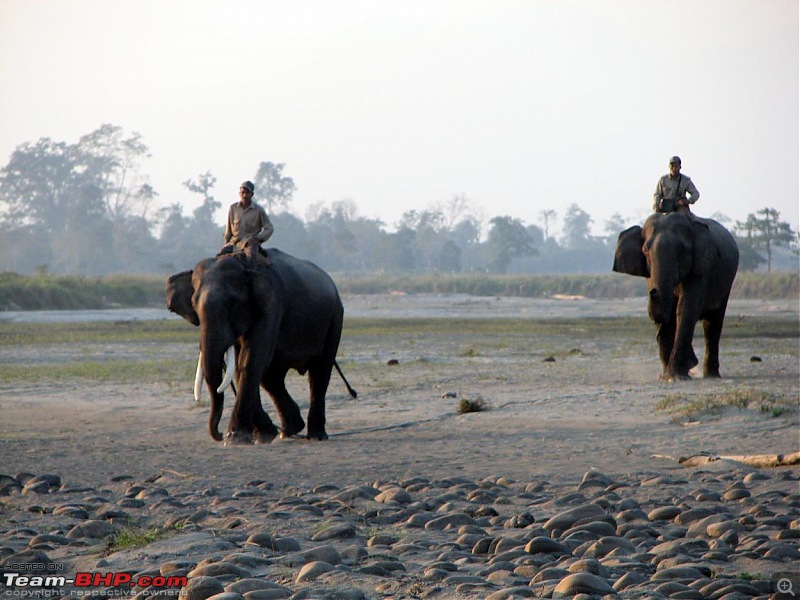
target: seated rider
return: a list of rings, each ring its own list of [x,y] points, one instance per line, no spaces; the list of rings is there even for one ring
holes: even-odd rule
[[[695,203],[699,198],[700,194],[693,182],[688,176],[681,174],[681,158],[673,155],[669,162],[669,173],[661,177],[658,182],[655,191],[653,208],[655,212],[670,213],[682,208],[689,212],[689,205]]]
[[[254,190],[254,184],[250,181],[244,181],[239,188],[240,201],[232,204],[229,209],[224,235],[224,245],[218,254],[226,254],[238,249],[244,249],[247,242],[255,238],[261,252],[266,255],[266,251],[259,246],[269,239],[273,233],[274,228],[263,207],[252,201]]]

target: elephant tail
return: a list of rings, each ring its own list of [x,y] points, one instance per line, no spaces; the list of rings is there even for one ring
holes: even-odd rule
[[[350,385],[344,375],[337,361],[334,358],[334,366],[344,383],[348,391],[353,398],[357,398],[357,392]]]

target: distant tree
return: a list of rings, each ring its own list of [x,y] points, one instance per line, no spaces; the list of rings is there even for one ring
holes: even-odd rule
[[[480,243],[481,235],[481,224],[477,217],[472,215],[468,215],[461,219],[447,234],[447,238],[455,243],[460,250],[460,260],[461,270],[470,271],[484,270],[484,263],[483,250]]]
[[[358,211],[356,203],[350,199],[342,199],[331,203],[331,208],[330,210],[333,218],[339,225],[347,225],[355,219],[357,218]]]
[[[716,211],[711,215],[711,219],[715,220],[721,224],[724,225],[731,222],[732,219],[726,215],[718,211]]]
[[[545,238],[543,230],[539,227],[535,225],[527,225],[526,228],[531,240],[534,247],[539,248],[543,246],[545,242]]]
[[[42,138],[34,144],[26,143],[16,148],[7,165],[0,170],[0,203],[6,207],[0,214],[0,218],[8,225],[17,227],[25,225],[34,226],[40,235],[40,241],[48,241],[64,229],[69,212],[80,202],[92,213],[103,209],[101,196],[94,191],[100,188],[99,182],[86,175],[84,169],[79,168],[85,161],[78,147],[61,142],[55,142],[47,138]]]
[[[765,252],[768,273],[772,270],[773,249],[780,246],[790,247],[796,239],[796,235],[788,222],[780,221],[780,213],[775,209],[766,207],[748,215],[745,221],[737,221],[736,228],[739,238],[740,244],[749,247],[758,253]]]
[[[156,265],[163,261],[158,251],[159,244],[153,233],[153,222],[148,220],[143,217],[131,215],[115,223],[113,234],[115,251],[118,263],[114,271],[132,274],[142,274],[151,273]]]
[[[374,258],[378,250],[383,233],[384,223],[378,219],[373,219],[362,217],[357,217],[348,223],[348,228],[356,238],[359,250],[359,268],[366,269],[374,269]]]
[[[462,268],[461,259],[462,251],[454,241],[449,239],[444,242],[440,249],[436,265],[438,272],[449,273],[456,273],[460,272]]]
[[[325,202],[321,201],[317,201],[310,204],[306,209],[304,214],[305,222],[309,223],[320,219],[323,214],[328,210],[325,205]]]
[[[71,144],[42,138],[37,142],[23,144],[14,151],[8,164],[0,170],[0,210],[0,221],[7,230],[14,230],[19,245],[26,245],[21,238],[25,235],[36,235],[36,244],[50,246],[49,258],[55,272],[94,274],[101,275],[127,266],[130,257],[119,255],[122,249],[131,245],[133,241],[117,237],[140,227],[140,219],[148,219],[157,194],[140,173],[140,162],[150,155],[137,132],[127,137],[120,127],[106,124]],[[133,218],[136,224],[128,223]]]
[[[415,264],[418,269],[428,271],[436,269],[442,245],[447,241],[444,216],[439,210],[426,210],[421,212],[409,211],[403,215],[402,226],[415,231],[414,251],[415,255]]]
[[[274,233],[265,245],[267,247],[275,247],[301,258],[308,259],[316,262],[320,247],[318,243],[308,235],[305,223],[299,218],[287,211],[282,211],[269,216],[275,228]]]
[[[739,248],[739,271],[744,272],[755,272],[759,267],[767,262],[767,259],[760,255],[757,250],[744,239],[736,236],[738,248]]]
[[[363,256],[360,238],[354,234],[354,229],[358,230],[361,224],[355,202],[349,199],[334,201],[328,206],[321,202],[311,205],[307,210],[306,236],[307,246],[301,254],[330,270],[361,268],[363,261]]]
[[[456,224],[464,219],[474,215],[475,210],[471,202],[464,193],[453,195],[448,201],[436,203],[433,207],[431,212],[440,213],[442,221],[442,229],[450,231],[454,228]]]
[[[209,170],[204,173],[200,174],[196,180],[188,179],[183,182],[183,186],[191,192],[199,194],[203,197],[202,210],[198,215],[202,214],[202,218],[213,217],[213,213],[223,205],[213,197],[210,192],[216,184],[217,179]]]
[[[337,267],[331,250],[336,229],[333,217],[329,209],[324,209],[317,212],[316,218],[312,220],[307,220],[305,226],[310,244],[307,256],[323,268],[328,269],[333,269]]]
[[[557,212],[553,209],[547,209],[540,211],[539,215],[544,224],[544,239],[545,241],[550,238],[549,231],[549,226],[551,222],[554,222],[557,216]]]
[[[479,221],[474,216],[468,216],[461,220],[452,228],[451,233],[452,238],[462,248],[473,246],[478,244],[480,240],[481,230]]]
[[[254,182],[256,190],[255,195],[258,202],[264,205],[269,214],[279,207],[287,208],[296,190],[296,186],[292,178],[282,174],[286,163],[261,162],[254,178]]]
[[[333,253],[340,261],[345,271],[349,271],[357,263],[359,254],[358,242],[354,234],[345,226],[336,229],[334,233],[332,249]]]
[[[191,220],[183,215],[183,206],[177,202],[160,209],[157,213],[157,218],[160,225],[160,232],[157,245],[158,249],[158,258],[156,262],[161,273],[172,273],[176,271],[193,267],[199,260],[193,253],[191,239],[187,233]]]
[[[605,231],[610,235],[617,236],[617,234],[626,229],[626,221],[619,212],[612,214],[605,222],[604,227]]]
[[[593,221],[588,213],[573,203],[570,205],[564,218],[563,229],[563,242],[565,247],[569,249],[578,249],[587,247],[591,243],[590,226]]]
[[[187,226],[186,220],[183,215],[183,208],[181,204],[177,203],[161,208],[158,212],[158,219],[161,226],[160,237],[160,241],[172,244],[182,236]]]
[[[420,216],[417,211],[412,209],[403,213],[400,220],[395,223],[396,230],[405,229],[416,230],[417,227],[420,221]]]
[[[195,208],[190,216],[185,216],[181,205],[176,203],[159,210],[159,220],[161,224],[161,232],[159,238],[159,257],[156,262],[163,268],[167,265],[172,265],[178,268],[187,268],[195,265],[199,260],[215,254],[222,245],[223,228],[215,221],[214,215],[221,207],[221,203],[214,198],[211,192],[217,180],[209,170],[194,179],[186,179],[182,185],[189,191],[202,196],[201,204]]]
[[[79,138],[78,146],[84,155],[86,173],[99,183],[108,217],[115,222],[131,215],[147,218],[157,195],[140,171],[142,161],[150,156],[148,148],[141,140],[141,134],[134,132],[128,137],[121,127],[108,124],[103,124],[96,130]]]
[[[519,257],[535,255],[537,253],[530,235],[520,220],[507,216],[499,216],[491,219],[486,243],[487,253],[487,265],[491,273],[506,273],[512,259]]]
[[[406,272],[412,272],[415,267],[414,246],[417,235],[413,229],[403,226],[393,233],[383,233],[375,261],[377,267],[391,273]]]
[[[625,220],[618,211],[612,215],[605,221],[604,228],[607,234],[606,243],[611,246],[615,246],[620,233],[627,228]]]
[[[54,273],[77,273],[89,275],[106,275],[116,270],[117,249],[114,245],[114,224],[105,217],[103,205],[99,202],[100,190],[94,186],[83,190],[83,194],[73,200],[72,205],[68,207],[66,220],[59,232],[54,235],[51,241],[54,255],[52,266]]]
[[[223,243],[223,228],[214,219],[215,214],[221,207],[221,203],[211,194],[217,180],[209,170],[194,179],[186,179],[182,185],[189,191],[202,196],[201,204],[195,208],[190,216],[183,215],[183,206],[177,202],[159,210],[158,217],[160,232],[158,243],[158,257],[153,263],[159,265],[159,270],[168,272],[194,266],[199,260],[214,255]]]
[[[188,190],[202,196],[202,203],[193,212],[193,219],[189,226],[189,234],[204,239],[212,239],[221,244],[221,232],[213,217],[223,204],[215,198],[211,192],[215,185],[217,180],[210,171],[206,172],[198,176],[197,180],[188,179],[182,183]]]

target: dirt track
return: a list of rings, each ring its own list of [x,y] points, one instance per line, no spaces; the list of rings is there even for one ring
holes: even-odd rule
[[[724,379],[667,384],[656,381],[660,370],[653,335],[629,341],[612,331],[598,340],[574,325],[541,340],[513,334],[469,336],[414,332],[389,340],[381,336],[344,337],[339,353],[350,381],[359,391],[359,399],[351,400],[334,374],[328,400],[328,443],[308,444],[300,440],[281,441],[265,447],[230,449],[213,443],[206,431],[207,408],[193,406],[190,381],[181,389],[170,389],[159,381],[132,385],[7,386],[0,391],[1,435],[5,471],[59,472],[92,484],[121,472],[144,478],[164,468],[208,478],[264,479],[289,482],[354,482],[377,477],[438,476],[457,473],[472,477],[495,474],[518,478],[547,473],[576,478],[591,466],[610,472],[662,470],[676,466],[649,457],[654,454],[684,456],[702,452],[742,454],[797,451],[798,447],[797,412],[776,417],[756,410],[727,409],[722,415],[703,415],[688,424],[675,424],[668,414],[655,412],[657,402],[670,395],[699,398],[759,390],[790,399],[799,397],[798,339],[723,338],[721,360]],[[606,305],[579,301],[526,301],[433,297],[409,298],[386,296],[382,302],[368,296],[348,300],[355,315],[410,314],[428,316],[465,311],[477,319],[516,314],[520,318],[548,318],[564,312],[588,318],[614,310],[623,315],[637,307],[635,301]],[[790,305],[733,303],[728,320],[766,313],[797,321]],[[459,399],[483,397],[491,410],[457,415]],[[305,413],[306,379],[291,374],[288,387]],[[197,346],[188,345],[183,351],[191,362]],[[267,413],[275,414],[265,397]],[[556,362],[542,361],[551,354]],[[387,366],[392,357],[400,364]],[[756,354],[763,362],[749,361]]]
[[[427,322],[392,329],[346,326],[339,358],[359,397],[352,400],[334,374],[328,398],[328,441],[282,440],[266,446],[229,447],[213,442],[206,431],[207,407],[193,405],[190,379],[181,383],[100,384],[77,381],[4,385],[0,390],[0,508],[0,558],[5,570],[50,565],[61,576],[82,571],[188,575],[183,600],[204,600],[211,592],[232,591],[231,600],[274,598],[472,598],[569,597],[583,590],[597,597],[618,592],[621,597],[712,597],[728,592],[766,598],[783,576],[799,579],[790,568],[799,559],[797,467],[758,470],[725,460],[690,468],[676,462],[681,456],[784,453],[798,451],[798,353],[797,325],[797,307],[746,303],[728,311],[733,322],[768,313],[782,333],[722,338],[722,379],[667,384],[657,381],[660,370],[652,328],[639,325],[634,337],[619,319],[597,327],[593,318],[636,311],[635,303],[542,302],[456,298],[388,298],[351,298],[349,318],[398,316],[396,323],[444,314],[488,321],[464,321],[469,333]],[[655,407],[666,398],[676,402],[763,397],[773,400],[779,411],[729,407],[675,419]],[[166,537],[128,550],[102,550],[123,526]],[[72,360],[67,350],[51,357],[25,346],[6,359],[43,365]],[[102,348],[112,356],[152,355],[152,344]],[[306,379],[293,374],[287,386],[305,413]],[[164,346],[194,364],[197,343]],[[485,401],[488,411],[459,414],[462,399]],[[589,515],[587,521],[565,520],[564,511]],[[126,587],[142,599],[159,590]],[[82,590],[59,588],[57,593],[77,595]],[[540,319],[532,336],[529,319]],[[119,590],[98,591],[114,598]]]

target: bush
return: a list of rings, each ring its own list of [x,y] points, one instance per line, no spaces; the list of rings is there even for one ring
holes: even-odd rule
[[[131,277],[87,278],[79,276],[58,276],[42,275],[26,276],[8,272],[0,274],[0,310],[55,310],[161,306],[165,306],[165,283],[162,278],[152,277]]]
[[[476,296],[507,296],[543,298],[560,294],[609,299],[646,296],[646,281],[642,278],[610,273],[603,275],[492,275],[478,274],[395,276],[380,275],[355,277],[343,275],[334,275],[341,294],[385,294],[396,290],[407,293],[462,294]],[[165,281],[162,277],[117,275],[103,278],[90,278],[79,276],[55,276],[44,274],[25,276],[10,272],[0,273],[0,310],[95,309],[121,307],[165,307]],[[732,298],[773,300],[797,298],[800,294],[800,275],[796,272],[776,272],[772,273],[739,273],[733,285]]]

